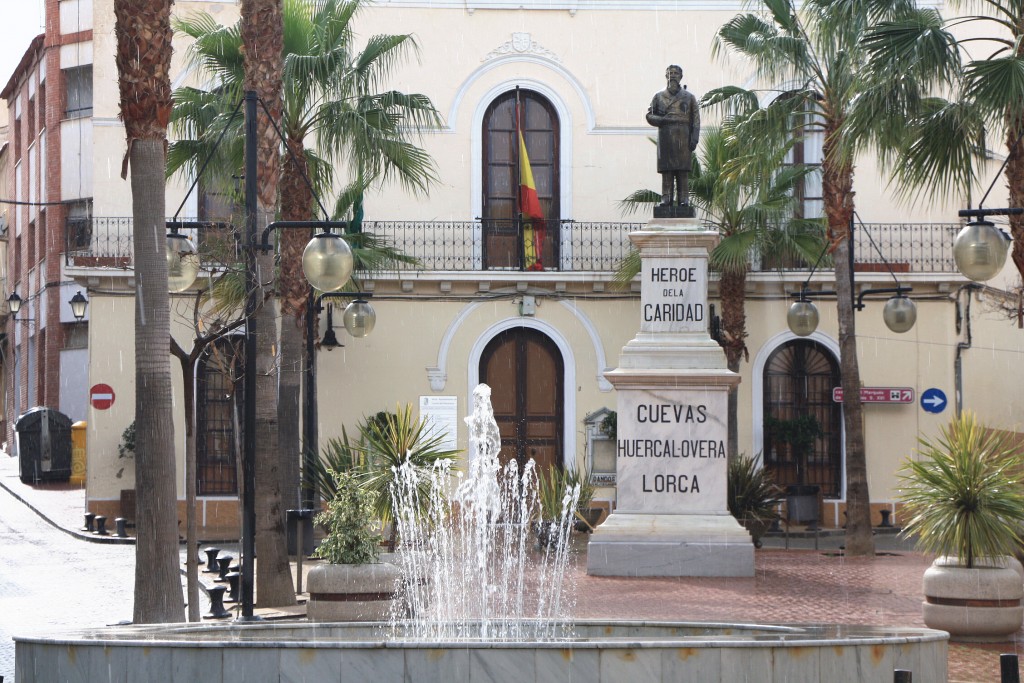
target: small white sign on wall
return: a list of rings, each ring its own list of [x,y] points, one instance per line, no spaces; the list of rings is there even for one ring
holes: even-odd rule
[[[419,403],[420,418],[426,422],[425,433],[444,436],[444,440],[439,446],[444,449],[455,450],[457,446],[458,426],[458,396],[420,396]]]

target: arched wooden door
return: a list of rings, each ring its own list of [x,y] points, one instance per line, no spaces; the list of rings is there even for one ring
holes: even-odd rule
[[[480,379],[492,388],[491,398],[494,414],[502,439],[500,458],[503,464],[513,459],[524,465],[532,457],[542,472],[552,467],[562,468],[563,432],[563,401],[564,367],[561,353],[551,339],[542,333],[532,329],[519,327],[503,331],[492,339],[485,348],[480,360]]]

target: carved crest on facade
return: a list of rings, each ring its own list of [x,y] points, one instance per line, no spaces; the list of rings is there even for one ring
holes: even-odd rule
[[[527,32],[514,32],[511,39],[485,55],[481,61],[486,62],[504,56],[518,54],[529,54],[539,56],[555,62],[561,62],[560,58],[553,52],[533,41],[531,34]]]

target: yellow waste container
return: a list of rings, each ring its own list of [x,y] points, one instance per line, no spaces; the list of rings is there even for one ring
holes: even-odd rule
[[[86,433],[87,421],[80,421],[71,425],[72,454],[71,461],[71,470],[70,483],[85,486],[86,468]]]

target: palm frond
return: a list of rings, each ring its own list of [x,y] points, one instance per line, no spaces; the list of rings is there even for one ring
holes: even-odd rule
[[[965,67],[964,82],[964,96],[974,102],[991,123],[1000,123],[1008,111],[1019,111],[1024,101],[1024,57],[1006,56],[1001,58],[973,61]]]
[[[661,201],[661,194],[652,190],[637,190],[618,202],[620,212],[624,215],[632,215],[646,208],[647,209]]]
[[[935,198],[948,195],[951,187],[966,195],[976,183],[976,170],[985,154],[984,140],[985,122],[980,111],[969,101],[948,102],[937,97],[923,103],[924,113],[908,126],[907,138],[894,169],[894,174],[906,196],[920,188],[928,196]]]

